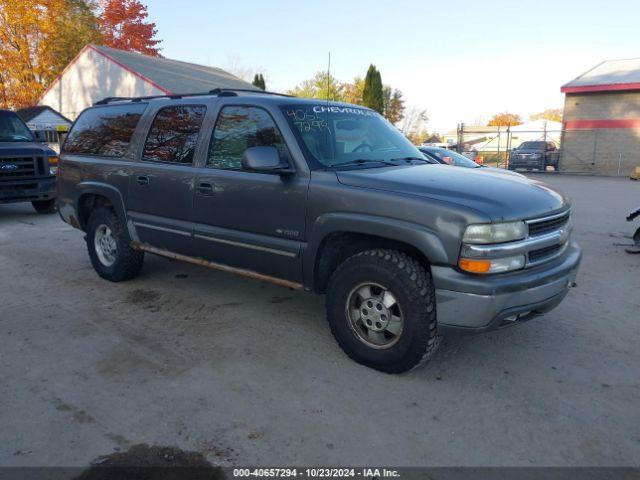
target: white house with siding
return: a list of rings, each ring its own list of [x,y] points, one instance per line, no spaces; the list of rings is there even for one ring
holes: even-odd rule
[[[67,131],[71,125],[72,121],[50,107],[48,106],[35,106],[21,109],[16,112],[32,131]]]
[[[130,97],[184,93],[205,92],[215,88],[233,88],[256,89],[252,85],[219,68],[205,66],[164,58],[158,58],[97,45],[88,44],[84,47],[43,94],[39,100],[38,105],[51,107],[73,121],[83,109],[106,97]]]

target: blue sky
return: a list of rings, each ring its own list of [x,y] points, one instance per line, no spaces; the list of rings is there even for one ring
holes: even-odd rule
[[[163,56],[249,73],[264,72],[269,89],[285,91],[327,66],[327,54],[331,50],[333,75],[344,82],[358,75],[363,77],[370,62],[380,69],[384,83],[402,90],[408,105],[426,109],[430,118],[428,128],[440,132],[452,129],[460,122],[486,121],[494,113],[507,110],[523,115],[563,105],[560,86],[604,59],[640,57],[640,2],[633,0],[530,1],[526,0],[443,1],[391,0],[296,1],[270,0],[253,1],[147,0],[150,19],[157,23]]]

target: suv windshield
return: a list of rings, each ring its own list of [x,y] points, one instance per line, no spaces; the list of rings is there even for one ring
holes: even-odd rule
[[[419,160],[423,158],[419,151],[392,125],[377,113],[371,110],[354,106],[338,106],[319,103],[311,103],[285,106],[281,108],[293,130],[298,134],[307,153],[323,167],[336,167],[341,165],[380,166],[391,164],[395,160]]]
[[[33,137],[30,131],[22,121],[15,113],[7,111],[0,111],[0,141],[7,142],[14,141],[29,142],[33,141]]]
[[[528,142],[524,142],[517,148],[520,150],[528,149],[533,150],[545,150],[547,144],[543,141],[526,141]]]

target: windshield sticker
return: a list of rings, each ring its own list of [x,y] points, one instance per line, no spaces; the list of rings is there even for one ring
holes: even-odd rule
[[[287,116],[298,129],[303,132],[307,132],[315,130],[325,130],[330,131],[327,121],[327,113],[333,113],[366,116],[376,116],[375,112],[369,110],[350,107],[346,107],[318,105],[300,108],[287,108],[285,112]]]

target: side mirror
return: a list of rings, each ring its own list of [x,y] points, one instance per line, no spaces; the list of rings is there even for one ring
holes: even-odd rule
[[[273,173],[282,174],[293,173],[289,165],[281,160],[278,150],[272,146],[260,146],[248,148],[244,153],[241,162],[243,169],[263,173]]]

